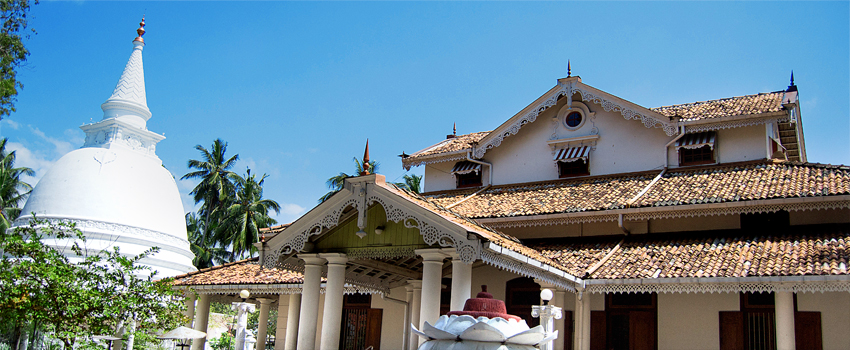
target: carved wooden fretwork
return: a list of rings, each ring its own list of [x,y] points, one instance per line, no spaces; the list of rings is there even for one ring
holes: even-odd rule
[[[485,263],[500,269],[505,270],[523,276],[538,279],[552,284],[567,291],[576,291],[575,287],[572,282],[556,275],[530,266],[511,259],[505,258],[487,250],[481,251],[481,260]]]
[[[795,211],[843,209],[850,208],[850,201],[822,201],[816,202],[784,203],[780,204],[758,205],[710,208],[675,210],[675,206],[670,206],[670,210],[662,210],[645,212],[629,213],[624,213],[624,221],[641,221],[651,219],[665,219],[689,217],[712,216],[777,212],[781,210]],[[524,220],[520,218],[515,221],[499,221],[489,222],[485,219],[478,219],[483,223],[494,229],[544,226],[617,221],[618,214],[604,214],[600,215],[588,215],[548,218],[533,220]]]
[[[405,257],[412,257],[416,255],[414,252],[416,248],[412,247],[381,247],[375,248],[369,247],[371,248],[355,248],[347,249],[346,254],[349,259],[357,260],[358,259],[393,259]]]
[[[368,206],[374,203],[379,203],[384,209],[388,220],[398,223],[400,222],[407,228],[417,228],[426,244],[431,245],[438,244],[444,247],[454,247],[463,262],[471,263],[478,259],[481,251],[479,241],[466,239],[466,237],[459,237],[455,234],[451,232],[444,232],[426,220],[412,213],[408,213],[402,208],[397,208],[376,196],[370,196],[366,202]]]
[[[466,152],[455,154],[451,154],[447,156],[434,157],[430,157],[426,156],[419,159],[411,160],[409,161],[403,160],[403,166],[406,170],[410,170],[412,166],[413,167],[417,166],[437,163],[457,161],[466,159]]]
[[[782,117],[777,117],[751,118],[725,122],[708,124],[694,125],[685,125],[685,133],[694,133],[708,131],[714,131],[724,129],[736,128],[750,126],[768,124],[766,123],[774,122],[781,123],[790,121],[790,117],[786,116]]]
[[[606,96],[596,94],[588,89],[572,84],[565,84],[559,83],[560,89],[534,107],[524,115],[513,122],[507,129],[503,130],[499,133],[487,135],[488,141],[475,148],[473,157],[481,159],[488,150],[500,146],[504,138],[514,135],[524,126],[535,121],[540,114],[556,104],[559,97],[566,96],[570,104],[572,95],[579,93],[583,102],[589,102],[600,105],[607,112],[619,112],[626,120],[639,120],[648,128],[655,128],[659,127],[663,129],[667,136],[671,136],[677,133],[677,124],[670,122],[664,122],[639,110],[624,106],[615,101],[607,99]]]
[[[365,208],[360,208],[360,200],[355,197],[344,202],[312,226],[291,237],[286,241],[276,250],[268,253],[265,257],[264,266],[269,267],[275,267],[280,265],[279,258],[284,255],[300,252],[308,241],[311,236],[318,235],[322,233],[324,229],[329,229],[338,225],[341,217],[346,208],[353,207],[357,210],[365,210]]]
[[[831,292],[850,292],[850,282],[844,281],[835,282],[829,281],[814,281],[810,282],[755,282],[733,283],[676,283],[654,284],[595,284],[586,286],[586,291],[599,294],[604,293],[720,293],[757,292],[793,292],[798,293]]]

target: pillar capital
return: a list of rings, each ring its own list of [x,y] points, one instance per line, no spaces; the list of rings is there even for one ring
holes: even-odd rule
[[[319,254],[311,253],[307,253],[309,254],[297,254],[297,257],[305,262],[305,265],[317,265],[319,266],[323,265],[326,261],[326,259],[319,257]]]
[[[275,301],[275,299],[265,298],[256,298],[256,300],[260,302],[261,305],[269,305]]]
[[[418,255],[422,257],[425,262],[438,262],[442,263],[442,260],[446,259],[446,255],[441,249],[437,248],[435,249],[418,249],[413,252]]]
[[[421,290],[422,286],[422,281],[420,280],[409,280],[407,281],[408,285],[407,284],[406,288],[411,291],[416,290]]]
[[[318,257],[326,260],[329,265],[343,265],[347,263],[349,259],[346,254],[338,253],[322,253],[317,255]]]

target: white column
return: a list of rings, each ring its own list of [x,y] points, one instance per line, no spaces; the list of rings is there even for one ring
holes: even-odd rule
[[[422,290],[422,280],[408,280],[408,285],[406,287],[410,296],[409,302],[410,312],[410,324],[404,325],[407,329],[409,343],[408,346],[408,350],[414,350],[418,348],[419,341],[419,337],[411,332],[409,328],[412,325],[416,325],[418,330],[422,328],[419,326]]]
[[[275,300],[266,298],[260,298],[256,299],[260,302],[260,311],[258,323],[257,342],[257,350],[265,350],[267,335],[268,319],[271,303]]]
[[[301,303],[302,299],[302,294],[293,294],[290,295],[286,329],[285,343],[284,350],[297,350],[297,344],[300,316]]]
[[[317,256],[317,254],[299,254],[297,257],[305,261],[305,267],[303,288],[300,313],[297,346],[297,350],[316,350],[316,339],[318,316],[318,310],[320,294],[320,287],[322,268],[325,260]]]
[[[187,289],[184,293],[184,301],[186,308],[185,316],[188,320],[185,326],[188,328],[192,328],[195,311],[195,307],[196,295],[193,291]]]
[[[555,319],[554,322],[555,329],[559,334],[559,338],[554,341],[554,350],[564,350],[565,346],[565,341],[564,337],[566,337],[565,330],[566,321],[566,317],[562,317],[559,319]],[[565,309],[565,291],[561,289],[553,288],[554,293],[554,297],[551,304]]]
[[[775,314],[777,345],[777,350],[795,350],[795,324],[793,298],[793,292],[775,292]]]
[[[199,297],[196,308],[196,312],[194,325],[194,329],[206,333],[207,329],[210,306],[210,295],[206,294],[201,294]],[[192,345],[191,350],[204,350],[206,338],[202,338],[198,339],[194,339]]]
[[[275,350],[284,350],[285,348],[288,318],[288,311],[290,307],[289,301],[291,296],[287,294],[279,294],[278,299],[276,330],[275,343]]]
[[[320,344],[321,349],[336,350],[339,346],[344,290],[344,284],[346,264],[348,260],[345,254],[335,253],[327,253],[318,255],[327,260],[328,264],[327,281],[325,291],[325,296],[321,337]]]
[[[448,253],[452,260],[452,275],[451,298],[450,311],[462,311],[466,300],[471,297],[472,283],[472,265],[461,260],[455,249],[445,250]]]
[[[574,320],[575,324],[574,331],[574,350],[590,350],[590,301],[590,294],[579,288],[575,294],[576,300]]]
[[[419,329],[422,330],[425,322],[429,322],[433,326],[439,318],[440,304],[442,265],[445,254],[435,249],[423,249],[415,251],[417,255],[423,256],[423,274],[420,313],[419,314]]]

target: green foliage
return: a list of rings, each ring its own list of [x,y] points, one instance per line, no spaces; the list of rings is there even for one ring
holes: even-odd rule
[[[29,54],[23,42],[24,38],[28,37],[27,27],[28,23],[27,17],[31,3],[27,0],[0,0],[0,11],[2,18],[2,27],[0,27],[0,119],[15,111],[15,103],[18,92],[23,86],[21,82],[17,80],[17,70],[26,60]],[[35,0],[34,5],[39,2]]]
[[[352,158],[355,163],[355,175],[349,175],[343,172],[341,172],[337,175],[330,178],[325,182],[331,191],[319,198],[318,202],[322,203],[327,200],[342,189],[344,184],[344,180],[349,177],[356,176],[363,172],[363,162],[356,158]],[[373,160],[366,163],[366,168],[370,174],[376,174],[379,168],[379,163]]]
[[[403,176],[404,182],[396,183],[394,184],[401,188],[418,194],[421,193],[421,187],[422,175],[411,175],[407,174]]]
[[[209,342],[210,345],[213,350],[233,350],[235,347],[235,343],[234,336],[228,332],[224,332],[226,333],[222,333],[220,337],[211,339]]]
[[[34,322],[50,332],[69,349],[79,342],[91,340],[91,335],[111,334],[119,322],[128,319],[138,320],[136,331],[144,340],[146,334],[153,334],[156,330],[173,328],[185,321],[181,311],[182,303],[174,302],[177,292],[172,290],[170,279],[153,280],[155,272],[138,264],[141,259],[157,252],[159,248],[153,248],[137,256],[123,256],[117,249],[84,254],[85,236],[70,223],[50,223],[33,218],[29,225],[0,233],[0,300],[0,319],[7,320],[20,329],[29,322]],[[47,243],[69,247],[78,257],[72,260]]]
[[[200,183],[191,191],[196,203],[202,203],[197,215],[191,213],[186,215],[187,227],[191,248],[196,257],[193,263],[200,269],[254,255],[256,249],[252,244],[258,241],[259,230],[277,223],[269,215],[270,210],[279,213],[281,207],[275,200],[263,199],[263,184],[268,175],[263,175],[258,181],[248,168],[245,178],[230,170],[238,159],[238,154],[228,158],[226,155],[227,143],[217,138],[209,150],[199,145],[195,147],[202,155],[202,160],[189,160],[188,167],[195,170],[184,175],[181,179],[200,179]]]
[[[32,189],[31,185],[21,180],[21,176],[26,175],[33,176],[34,172],[31,168],[23,167],[15,167],[16,151],[6,152],[7,138],[0,139],[0,140],[0,231],[4,231],[11,226],[11,222],[19,216],[21,210],[20,206]]]

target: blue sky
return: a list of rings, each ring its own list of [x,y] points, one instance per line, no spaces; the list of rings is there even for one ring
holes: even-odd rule
[[[148,106],[153,114],[147,129],[166,135],[156,152],[177,179],[187,172],[186,160],[198,158],[197,143],[208,147],[216,137],[229,142],[228,153],[241,155],[236,170],[269,174],[265,195],[284,205],[278,221],[290,222],[314,206],[318,197],[327,192],[324,180],[340,171],[353,172],[352,157],[361,156],[368,137],[372,155],[389,181],[400,181],[404,172],[397,154],[422,149],[445,138],[456,121],[459,134],[493,129],[552,87],[566,72],[567,59],[585,83],[641,105],[653,107],[786,89],[792,68],[799,87],[809,161],[850,165],[850,9],[847,2],[169,2],[42,2],[32,8],[30,25],[39,33],[28,40],[31,57],[19,75],[25,86],[19,97],[18,112],[0,122],[0,133],[18,153],[19,165],[37,169],[36,181],[60,156],[81,146],[85,137],[78,125],[102,119],[100,105],[109,97],[130,54],[141,14],[147,14],[144,57]],[[191,181],[178,181],[186,209],[191,211]]]

